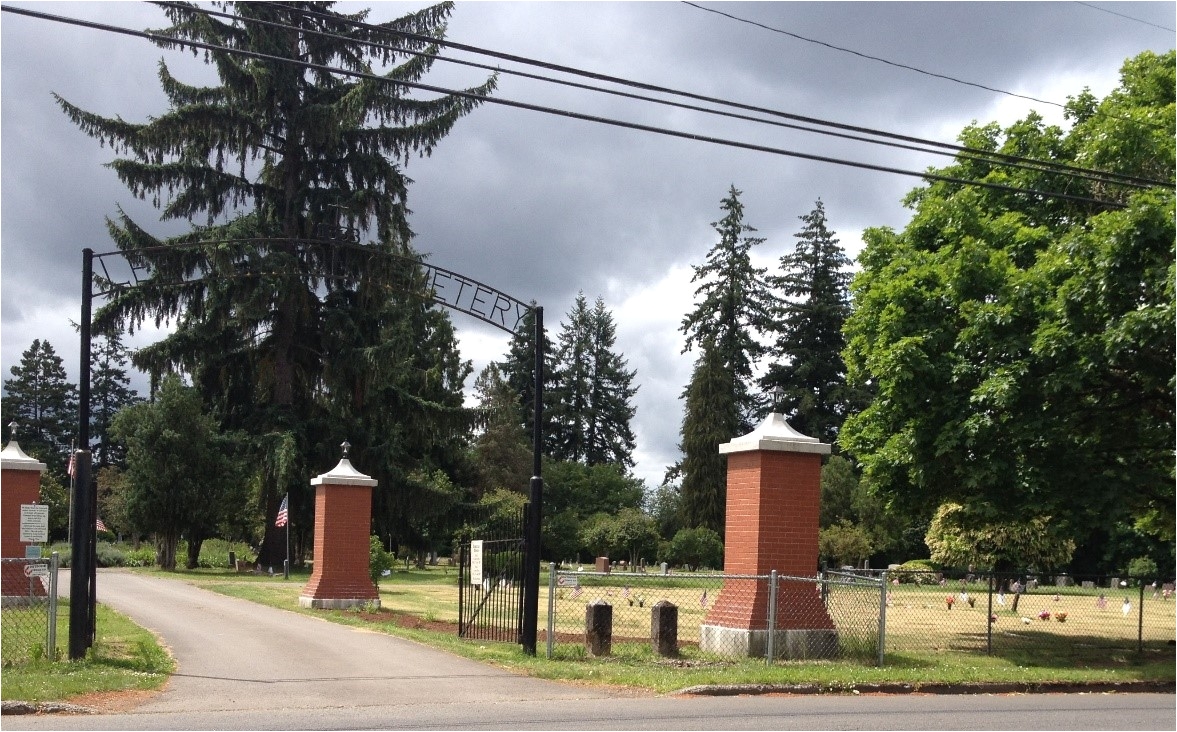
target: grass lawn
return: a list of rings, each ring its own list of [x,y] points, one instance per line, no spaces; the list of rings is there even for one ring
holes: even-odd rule
[[[656,692],[667,692],[701,684],[814,684],[836,690],[867,684],[889,683],[924,684],[996,682],[1010,683],[1175,681],[1173,646],[1147,647],[1142,655],[1129,650],[1076,655],[1046,652],[1040,645],[1014,646],[987,656],[983,650],[934,647],[888,651],[884,667],[856,661],[779,662],[769,667],[762,659],[732,659],[708,655],[691,646],[683,647],[679,659],[661,659],[651,652],[649,643],[613,642],[613,655],[605,659],[588,658],[583,643],[574,639],[576,629],[583,637],[584,597],[574,601],[565,596],[558,601],[558,630],[572,635],[560,635],[552,659],[546,658],[547,576],[541,577],[539,653],[528,658],[516,644],[466,640],[457,637],[457,592],[454,569],[433,566],[423,570],[397,570],[380,584],[380,611],[333,611],[298,608],[298,597],[309,576],[278,577],[239,575],[222,572],[176,573],[170,575],[226,595],[411,639],[469,658],[536,677],[574,682],[635,687]],[[946,594],[938,591],[925,593],[929,600],[927,621],[952,628],[947,609],[932,609],[930,600]],[[702,611],[684,605],[680,621],[680,637],[685,630],[684,617],[701,619]],[[678,586],[692,597],[698,596],[698,589],[685,577]],[[897,611],[888,616],[889,635],[902,623]],[[648,635],[648,625],[638,633],[639,621],[633,621],[636,635]],[[926,626],[909,631],[916,635],[930,632]],[[1080,626],[1060,625],[1051,620],[1052,630]],[[958,624],[962,616],[954,608],[952,616]],[[1115,620],[1122,620],[1118,606],[1114,608]],[[1171,618],[1167,637],[1172,638],[1173,627]],[[641,611],[648,624],[648,606]]]
[[[86,657],[78,661],[38,659],[8,664],[0,671],[0,696],[4,700],[18,700],[31,702],[66,701],[89,694],[116,691],[156,689],[163,685],[174,668],[174,662],[151,633],[135,624],[126,617],[100,604],[97,608],[97,639]],[[64,659],[68,657],[69,601],[63,598],[59,601],[57,627],[58,658]]]

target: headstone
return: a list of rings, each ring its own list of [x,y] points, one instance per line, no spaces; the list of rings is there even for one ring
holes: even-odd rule
[[[668,563],[666,562],[662,562],[660,566],[661,568],[661,574],[665,576],[666,575],[668,574]]]
[[[677,639],[678,621],[678,606],[663,599],[651,607],[651,638],[654,651],[661,657],[673,657],[678,655]]]
[[[608,557],[597,557],[595,561],[595,572],[607,573],[610,572],[610,563]]]
[[[590,656],[607,656],[611,654],[612,619],[612,606],[603,600],[598,599],[586,605],[585,626],[585,640],[586,648]]]
[[[1094,581],[1082,581],[1082,589],[1094,589],[1095,585]]]

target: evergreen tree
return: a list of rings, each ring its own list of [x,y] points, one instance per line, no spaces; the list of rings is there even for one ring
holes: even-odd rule
[[[456,346],[446,318],[400,291],[426,291],[417,267],[383,255],[414,256],[407,216],[407,179],[401,168],[414,154],[427,154],[494,86],[494,78],[464,94],[415,99],[400,82],[415,82],[429,72],[437,46],[423,38],[441,37],[453,4],[441,3],[378,26],[363,24],[368,12],[341,14],[329,3],[224,3],[232,17],[215,16],[191,3],[163,7],[173,25],[160,33],[159,46],[182,49],[187,39],[225,47],[205,52],[220,81],[204,88],[180,82],[161,61],[158,74],[170,108],[144,124],[91,114],[59,98],[62,109],[81,129],[124,156],[110,165],[134,194],[152,199],[166,219],[207,219],[186,234],[161,241],[122,213],[108,226],[120,250],[142,250],[130,257],[151,276],[136,288],[121,293],[95,315],[96,328],[136,327],[147,317],[175,319],[175,330],[165,341],[137,351],[133,362],[156,377],[171,370],[187,371],[226,426],[246,431],[262,474],[260,506],[266,530],[260,559],[273,564],[284,555],[283,535],[272,524],[283,493],[305,490],[306,476],[327,458],[314,450],[359,432],[374,449],[365,470],[379,479],[382,493],[404,489],[410,472],[435,467],[421,450],[452,446],[452,423],[460,407],[460,384],[455,390]],[[332,236],[343,225],[366,241],[367,253],[305,240]],[[305,62],[384,76],[380,79],[344,77],[298,65]],[[362,426],[333,424],[342,415],[362,420]],[[269,58],[242,58],[235,50],[265,53]],[[358,456],[368,448],[355,436]]]
[[[518,395],[522,418],[530,441],[533,432],[535,399],[535,361],[534,354],[535,332],[535,313],[530,309],[522,318],[516,332],[512,335],[506,360],[499,363],[500,371],[507,384]],[[555,442],[557,433],[551,407],[557,369],[556,351],[545,326],[543,335],[542,354],[544,373],[543,385],[545,394],[545,407],[543,415],[543,453],[551,457],[556,454]]]
[[[613,462],[628,470],[633,464],[634,437],[629,423],[636,411],[630,402],[637,391],[632,382],[636,372],[627,370],[625,359],[613,351],[616,341],[616,326],[602,299],[598,298],[593,309],[589,309],[583,293],[579,293],[560,334],[551,405],[553,426],[554,458],[592,465]]]
[[[686,391],[680,448],[684,456],[677,469],[682,478],[680,493],[680,507],[683,526],[687,528],[706,527],[723,537],[725,530],[726,498],[726,458],[718,452],[718,446],[741,434],[740,409],[732,386],[733,376],[721,357],[720,350],[707,341],[702,346]]]
[[[826,225],[824,205],[819,199],[810,213],[799,218],[805,225],[798,234],[794,250],[780,258],[780,274],[769,277],[767,282],[780,293],[770,328],[778,335],[771,354],[777,360],[760,382],[766,393],[779,386],[783,393],[777,408],[797,431],[832,444],[847,414],[862,403],[847,387],[842,352],[845,345],[841,327],[851,311],[848,290],[852,275],[849,271],[850,261]]]
[[[692,282],[702,282],[696,291],[697,305],[683,320],[681,329],[687,338],[683,353],[698,345],[700,353],[684,395],[686,403],[681,431],[683,460],[671,470],[682,476],[681,497],[684,526],[705,527],[723,535],[726,494],[726,459],[718,453],[718,445],[751,430],[756,407],[755,398],[748,388],[755,362],[765,350],[755,336],[768,322],[771,298],[765,279],[766,269],[752,267],[750,249],[764,240],[746,235],[756,229],[744,223],[744,209],[738,197],[742,194],[733,185],[720,205],[727,215],[712,225],[720,235],[720,241],[709,251],[705,264],[695,267]]]
[[[94,464],[96,468],[122,465],[126,447],[114,441],[109,434],[110,425],[119,410],[138,401],[137,392],[130,387],[130,381],[126,371],[128,352],[118,334],[106,336],[94,344],[91,361],[91,436],[95,443]]]
[[[4,426],[16,422],[15,436],[24,450],[29,454],[47,462],[64,465],[77,433],[78,405],[76,387],[68,381],[62,360],[49,342],[36,339],[22,355],[19,363],[10,369],[13,378],[4,381],[3,418]]]
[[[692,281],[701,283],[695,292],[697,303],[694,310],[684,317],[680,328],[687,338],[683,353],[710,343],[719,353],[715,355],[731,377],[730,390],[739,411],[739,434],[750,430],[757,409],[755,397],[748,389],[756,362],[765,350],[755,337],[769,322],[772,297],[765,280],[766,270],[752,266],[750,254],[752,248],[765,240],[746,235],[757,230],[744,223],[744,208],[739,199],[741,193],[732,185],[720,208],[727,213],[719,222],[711,223],[721,237],[708,253],[704,264],[693,267]],[[738,434],[725,436],[724,442]]]
[[[520,396],[504,381],[499,364],[491,362],[479,375],[475,383],[475,391],[480,403],[481,428],[474,441],[474,459],[478,472],[478,479],[475,485],[476,498],[501,488],[522,492],[527,491],[532,470],[532,455],[529,436],[524,428],[519,407]]]

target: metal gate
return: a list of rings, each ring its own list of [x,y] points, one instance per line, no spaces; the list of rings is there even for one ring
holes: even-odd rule
[[[459,536],[459,636],[464,638],[522,643],[524,564],[524,534],[527,506],[506,515],[484,515],[466,523],[467,527]]]

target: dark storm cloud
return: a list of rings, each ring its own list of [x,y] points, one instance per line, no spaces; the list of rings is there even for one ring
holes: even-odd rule
[[[439,267],[457,270],[515,296],[543,304],[553,336],[578,291],[603,298],[618,322],[619,348],[638,371],[638,474],[654,482],[675,456],[683,391],[695,354],[682,355],[678,324],[691,301],[690,271],[716,240],[710,223],[720,217],[719,203],[732,184],[743,190],[747,221],[767,239],[758,258],[769,266],[791,247],[799,221],[821,197],[832,228],[853,256],[866,226],[904,226],[901,198],[918,180],[667,137],[486,104],[460,122],[429,158],[409,161],[411,219],[419,247]],[[450,40],[788,112],[948,141],[973,120],[1010,122],[1034,108],[1057,120],[1059,109],[876,62],[677,3],[458,3],[450,22]],[[2,298],[4,375],[34,338],[49,338],[71,365],[77,354],[67,319],[76,318],[81,248],[111,249],[102,220],[121,205],[155,232],[169,231],[147,203],[134,200],[104,164],[115,156],[69,124],[49,95],[54,90],[85,109],[138,121],[164,110],[155,67],[162,56],[184,81],[207,81],[209,70],[189,54],[162,51],[144,41],[4,14],[2,21]],[[1075,3],[709,3],[710,8],[779,29],[967,81],[1060,102],[1089,84],[1099,96],[1111,89],[1123,60],[1145,49],[1172,49],[1174,34]],[[914,170],[944,163],[940,159],[573,90],[502,74],[496,96],[660,127]],[[165,26],[160,10],[140,3],[42,3],[35,9],[136,28]],[[506,340],[489,329],[455,315],[465,354],[479,367],[502,353]],[[1114,11],[1171,27],[1175,3],[1115,3]],[[489,72],[437,63],[428,82],[453,86],[476,86]],[[407,12],[420,4],[376,3],[370,19],[377,23]]]

